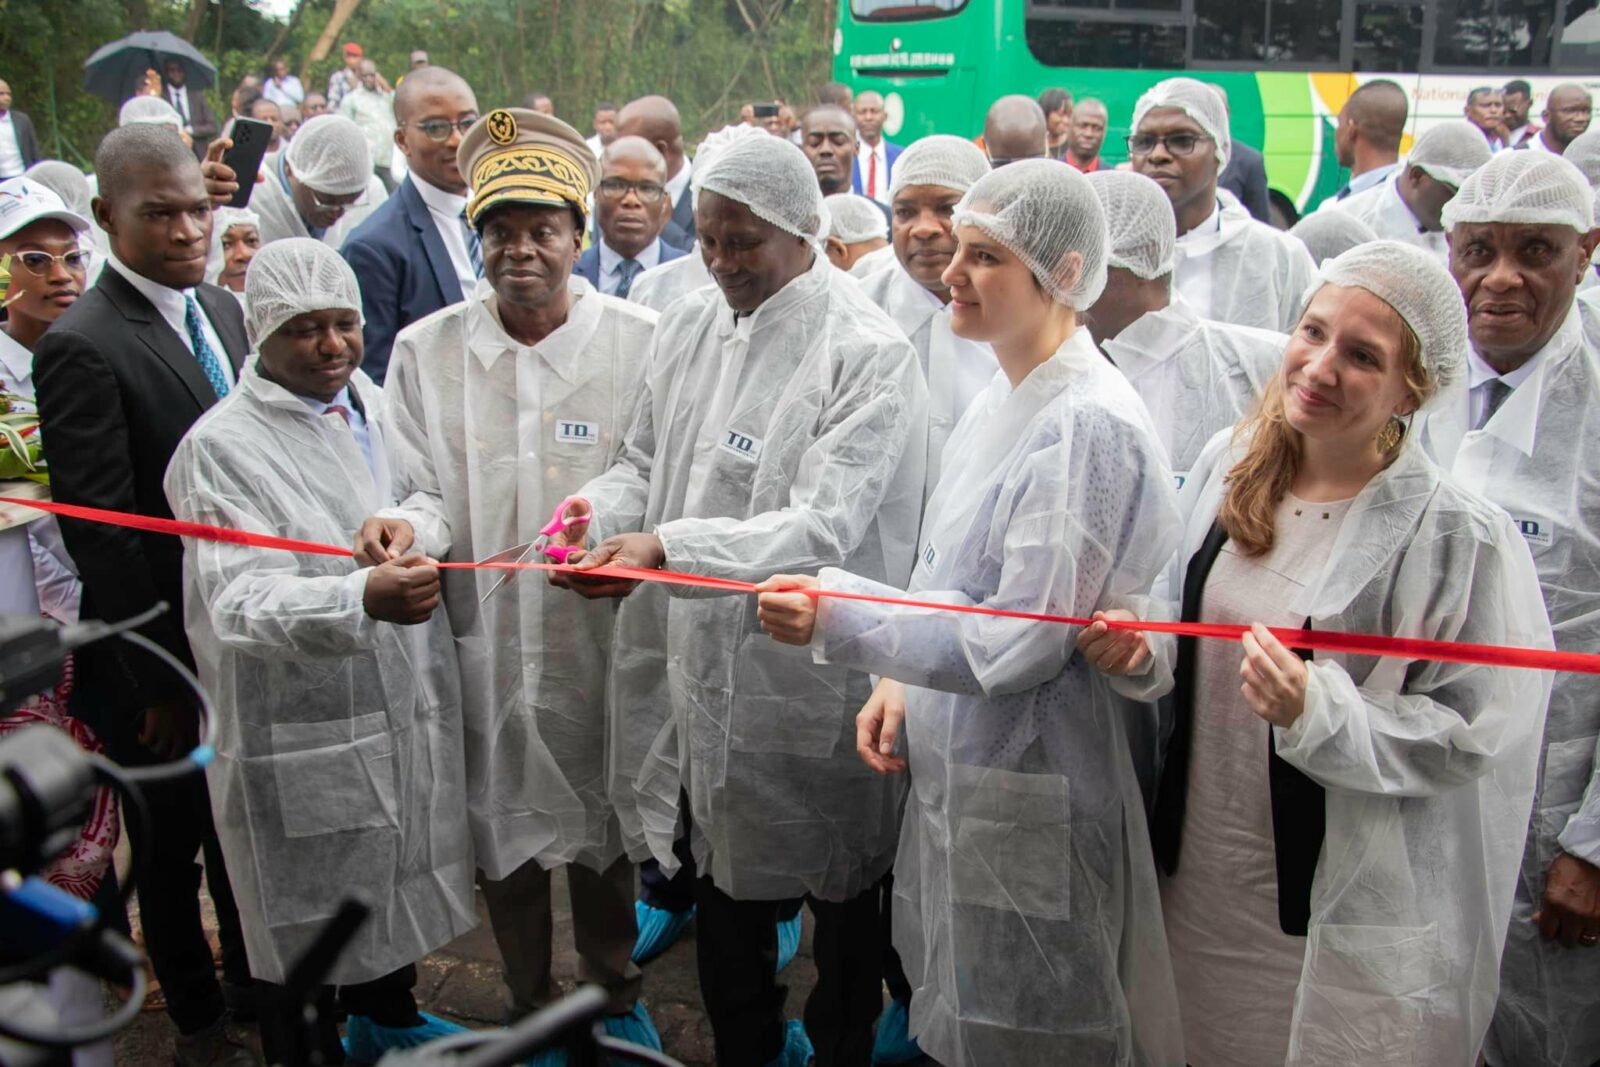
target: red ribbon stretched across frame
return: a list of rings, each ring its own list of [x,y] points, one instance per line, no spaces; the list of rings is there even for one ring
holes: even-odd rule
[[[1343,632],[1271,628],[1271,632],[1288,647],[1318,651],[1592,674],[1600,674],[1600,655],[1541,649],[1368,635]],[[152,532],[276,550],[351,558],[350,548],[81,506],[0,496],[0,501],[65,517]],[[579,572],[571,565],[548,563],[446,563],[438,564],[443,569],[492,569],[582,573],[592,577],[605,577],[717,589],[732,593],[753,594],[756,587],[751,583],[677,572],[610,566]],[[836,591],[812,590],[815,596],[932,610],[1078,626],[1089,625],[1090,619]],[[1146,621],[1110,623],[1115,628],[1237,642],[1250,627],[1233,624]]]

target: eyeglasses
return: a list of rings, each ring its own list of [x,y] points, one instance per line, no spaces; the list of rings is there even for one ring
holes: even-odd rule
[[[40,251],[27,251],[16,253],[14,259],[30,273],[38,277],[47,277],[56,261],[61,262],[69,272],[82,273],[86,271],[91,261],[92,255],[90,251],[79,249],[60,255],[54,255]]]
[[[664,187],[658,183],[646,181],[630,181],[618,178],[607,178],[600,182],[598,188],[601,195],[608,200],[621,200],[631,191],[637,194],[640,201],[646,204],[658,203],[664,194]]]
[[[307,189],[315,206],[325,209],[342,211],[354,206],[360,201],[364,193],[350,194],[327,199],[315,189],[307,185]]]
[[[434,142],[443,143],[450,138],[452,130],[457,131],[464,136],[478,119],[477,114],[471,114],[453,122],[446,119],[430,119],[417,122],[404,123],[418,129]]]
[[[1153,152],[1158,145],[1163,145],[1170,154],[1176,157],[1181,157],[1191,155],[1199,143],[1212,141],[1209,137],[1187,133],[1176,133],[1160,136],[1145,134],[1137,134],[1126,137],[1126,144],[1130,156],[1147,156]]]

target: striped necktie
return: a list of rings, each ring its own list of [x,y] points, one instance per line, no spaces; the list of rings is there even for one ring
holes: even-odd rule
[[[482,249],[480,237],[469,221],[467,211],[463,209],[460,216],[463,228],[467,251],[475,276],[480,279],[484,276]]]

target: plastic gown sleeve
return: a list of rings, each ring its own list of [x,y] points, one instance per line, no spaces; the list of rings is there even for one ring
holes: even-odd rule
[[[588,537],[590,546],[619,533],[637,532],[641,529],[648,505],[650,476],[653,469],[657,442],[653,398],[654,376],[647,373],[632,421],[617,459],[605,473],[587,483],[576,495],[589,501],[593,511]],[[652,341],[652,352],[647,365],[653,365],[657,357],[656,347],[663,332],[658,326]]]
[[[1148,609],[1148,597],[1117,596],[1113,587],[1116,562],[1140,508],[1136,498],[1141,492],[1166,491],[1165,474],[1132,444],[1130,437],[1094,441],[1089,451],[1107,462],[1072,463],[1071,447],[1061,443],[1027,455],[1016,481],[1001,488],[990,531],[981,546],[973,543],[983,532],[969,531],[951,570],[960,574],[970,557],[976,568],[998,548],[999,578],[993,593],[978,601],[960,591],[918,589],[916,599],[1083,617],[1108,606]],[[821,598],[812,648],[816,661],[852,666],[911,685],[953,693],[996,695],[1023,692],[1057,676],[1074,653],[1078,627],[962,613],[939,612],[866,602]],[[829,567],[820,574],[822,588],[891,596],[905,595],[889,586]],[[1118,486],[1119,501],[1085,508],[1072,492],[1072,485]]]
[[[1578,809],[1568,820],[1557,841],[1562,850],[1595,866],[1600,866],[1600,743],[1592,764],[1594,771]]]
[[[666,550],[666,568],[734,580],[760,581],[776,573],[812,573],[825,566],[837,565],[854,552],[876,517],[906,448],[925,415],[925,392],[907,390],[904,378],[883,373],[890,365],[883,358],[846,361],[842,370],[846,376],[819,420],[819,430],[795,465],[788,506],[749,517],[680,518],[660,524],[655,531]],[[903,369],[915,359],[907,345]]]
[[[1403,681],[1392,687],[1360,687],[1337,661],[1311,661],[1304,711],[1290,728],[1274,727],[1278,755],[1326,787],[1371,794],[1420,797],[1443,794],[1483,776],[1527,741],[1529,716],[1542,723],[1552,678],[1551,673],[1514,668],[1415,661],[1405,664]],[[1510,539],[1517,537],[1507,521],[1497,545],[1480,541],[1476,557],[1452,568],[1471,585],[1462,601],[1471,610],[1447,616],[1418,637],[1476,643],[1553,646],[1544,612],[1530,556]],[[1388,660],[1373,670],[1380,677],[1400,665]]]
[[[443,560],[454,543],[429,440],[429,429],[421,414],[427,410],[415,364],[417,355],[404,333],[394,345],[383,393],[383,436],[389,453],[396,506],[378,511],[380,517],[404,519],[411,524],[415,538],[415,550]]]
[[[185,538],[185,551],[190,557],[188,572],[196,582],[218,639],[230,649],[275,659],[294,654],[319,657],[340,656],[376,647],[378,622],[365,613],[363,599],[369,568],[340,575],[301,576],[294,553]],[[274,530],[275,519],[263,513],[253,504],[262,494],[246,472],[230,470],[205,450],[194,446],[192,436],[180,445],[169,468],[167,492],[177,519],[245,530]]]

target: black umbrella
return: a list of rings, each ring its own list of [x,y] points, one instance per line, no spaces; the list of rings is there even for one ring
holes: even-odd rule
[[[161,73],[167,60],[174,59],[182,63],[187,71],[187,87],[201,92],[215,84],[216,68],[193,45],[167,31],[140,31],[100,47],[85,62],[85,90],[114,104],[119,104],[129,97],[140,83],[147,68]]]

